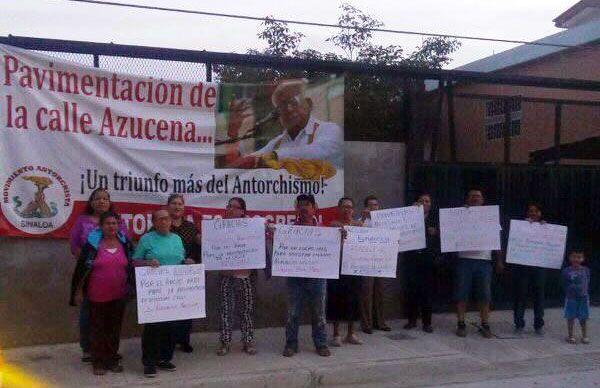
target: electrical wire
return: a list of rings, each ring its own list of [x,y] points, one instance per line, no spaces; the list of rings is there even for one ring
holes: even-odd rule
[[[346,29],[409,35],[413,35],[433,37],[449,38],[461,40],[470,40],[483,41],[540,46],[560,48],[568,48],[583,47],[578,45],[572,45],[534,41],[529,41],[481,37],[423,32],[378,28],[366,28],[354,26],[338,24],[323,23],[265,17],[259,17],[243,15],[212,12],[184,9],[152,6],[137,4],[132,4],[110,1],[86,0],[66,0],[71,2],[123,7],[159,11],[172,12],[238,19],[265,22],[275,22],[298,25]]]

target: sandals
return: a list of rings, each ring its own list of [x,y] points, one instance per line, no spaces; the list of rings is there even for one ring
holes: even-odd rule
[[[345,342],[349,344],[356,345],[362,345],[363,343],[363,341],[361,340],[353,334],[351,336],[347,336],[344,341]]]
[[[342,345],[342,341],[341,336],[334,336],[330,342],[330,345],[336,347],[341,347]]]

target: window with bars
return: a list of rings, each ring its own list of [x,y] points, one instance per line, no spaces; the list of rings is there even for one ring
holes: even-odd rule
[[[505,99],[497,99],[495,100],[486,101],[485,106],[484,129],[487,140],[492,140],[504,138],[505,120]],[[511,98],[509,103],[511,116],[510,135],[512,137],[519,135],[521,132],[521,119],[522,115],[521,100],[518,98]]]

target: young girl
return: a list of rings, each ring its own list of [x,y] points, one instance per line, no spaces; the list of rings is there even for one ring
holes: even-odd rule
[[[575,344],[576,342],[574,335],[574,322],[577,318],[580,323],[582,334],[581,342],[587,344],[590,342],[587,336],[587,331],[586,322],[589,317],[589,299],[588,295],[590,278],[590,270],[582,264],[585,259],[583,251],[579,250],[572,250],[569,255],[569,266],[563,269],[561,276],[561,282],[566,296],[564,314],[568,324],[568,333],[567,342]]]
[[[544,318],[545,290],[546,268],[527,266],[515,264],[511,264],[511,268],[513,284],[513,313],[515,329],[515,334],[522,334],[525,326],[525,311],[528,299],[528,290],[531,285],[533,289],[534,323],[534,329],[537,335],[543,335]],[[527,206],[526,211],[526,220],[531,223],[545,223],[541,205],[531,201]]]

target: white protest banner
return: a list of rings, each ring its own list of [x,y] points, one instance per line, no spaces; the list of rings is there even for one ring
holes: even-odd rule
[[[285,225],[277,225],[275,230],[272,263],[272,276],[339,279],[340,252],[341,246],[341,233],[338,228]]]
[[[566,245],[567,235],[568,228],[566,226],[517,220],[511,220],[509,237],[507,251],[507,263],[519,264],[529,266],[557,269],[562,267]]]
[[[205,298],[205,272],[203,264],[163,266],[157,268],[147,267],[135,267],[136,280],[137,300],[138,324],[181,320],[206,317]]]
[[[223,215],[225,201],[234,196],[242,196],[246,202],[249,216],[261,216],[278,223],[290,223],[295,217],[294,200],[299,193],[314,194],[320,207],[319,216],[326,222],[335,218],[338,198],[344,194],[344,132],[343,128],[344,78],[303,83],[301,89],[312,102],[310,112],[303,106],[293,107],[302,118],[301,126],[309,133],[318,133],[313,142],[277,141],[293,125],[272,114],[274,93],[284,95],[300,88],[289,80],[251,84],[208,83],[201,72],[180,80],[112,71],[104,66],[97,68],[35,51],[0,44],[0,185],[2,192],[0,203],[0,236],[67,238],[85,208],[90,194],[100,187],[108,190],[118,212],[132,235],[140,236],[152,227],[151,212],[163,205],[171,193],[184,195],[186,205],[185,219],[197,222]],[[271,151],[276,142],[278,158],[266,164],[257,162]],[[255,124],[268,122],[269,131],[255,131]],[[230,109],[243,103],[247,110]]]
[[[398,251],[398,232],[393,230],[350,226],[346,226],[347,236],[344,242],[342,254],[342,265],[341,274],[346,275],[365,276],[395,278],[396,274]]]
[[[493,206],[484,206],[464,207],[441,209],[439,215],[440,220],[441,244],[441,252],[476,251],[500,250],[500,233],[501,229],[499,215],[499,207],[495,205]]]
[[[266,267],[265,236],[265,218],[255,218],[202,220],[202,263],[206,266],[206,270],[262,269]]]
[[[399,232],[399,252],[422,249],[426,247],[426,242],[424,216],[423,206],[409,206],[407,207],[372,211],[371,214],[372,225],[374,228],[395,230]]]

